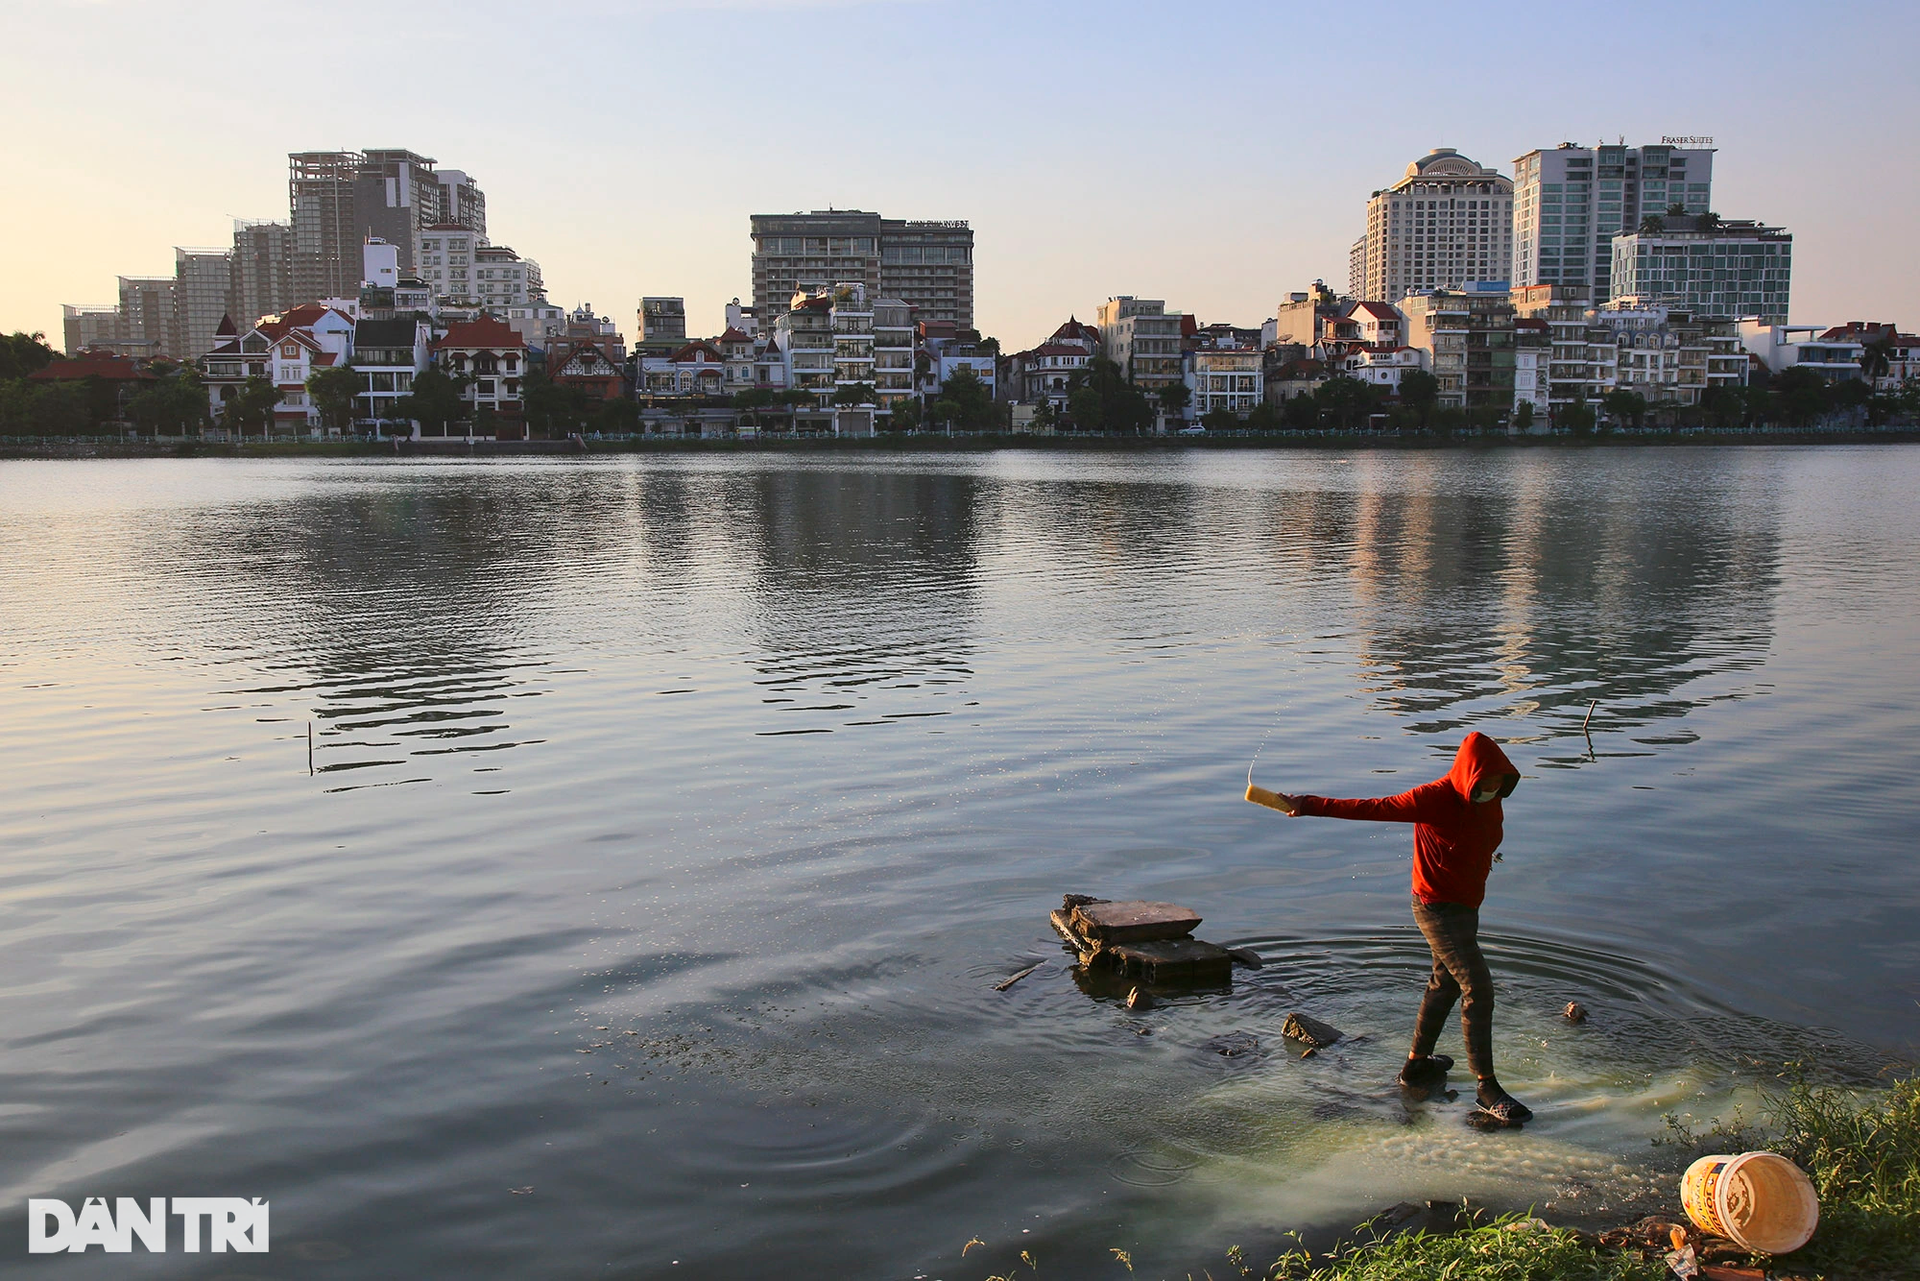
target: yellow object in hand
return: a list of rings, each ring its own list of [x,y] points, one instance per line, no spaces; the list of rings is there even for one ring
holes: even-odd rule
[[[1279,794],[1254,784],[1249,784],[1245,796],[1246,801],[1284,812],[1289,812],[1281,802]]]

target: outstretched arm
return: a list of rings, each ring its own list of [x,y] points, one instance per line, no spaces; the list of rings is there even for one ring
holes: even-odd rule
[[[1275,792],[1250,784],[1246,794],[1247,801],[1273,808],[1291,816],[1319,816],[1360,820],[1416,823],[1445,821],[1457,806],[1450,784],[1446,780],[1437,780],[1392,797],[1365,799],[1341,799]]]

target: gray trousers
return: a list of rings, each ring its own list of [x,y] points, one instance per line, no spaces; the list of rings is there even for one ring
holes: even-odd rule
[[[1451,903],[1428,904],[1413,900],[1413,916],[1431,948],[1433,966],[1419,1011],[1411,1052],[1418,1057],[1431,1054],[1456,999],[1460,1002],[1468,1064],[1477,1078],[1494,1076],[1491,1037],[1494,998],[1491,973],[1477,940],[1478,909]]]

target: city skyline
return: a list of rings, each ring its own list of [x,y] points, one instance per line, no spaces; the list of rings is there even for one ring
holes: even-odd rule
[[[1739,30],[1718,17],[1627,4],[1617,30],[1592,32],[1519,8],[1464,29],[1410,4],[1390,23],[1232,6],[1196,20],[1141,6],[977,7],[957,25],[947,11],[916,3],[587,4],[561,28],[513,5],[476,6],[489,23],[525,17],[529,27],[510,74],[418,78],[364,54],[371,32],[397,51],[436,39],[457,62],[487,40],[451,20],[476,8],[341,6],[335,30],[268,14],[246,30],[221,27],[222,73],[194,78],[208,33],[175,6],[108,3],[9,8],[6,95],[22,119],[57,103],[60,126],[9,141],[13,173],[40,177],[0,212],[16,260],[0,293],[0,328],[59,332],[61,303],[110,303],[115,279],[167,273],[177,247],[226,243],[233,218],[285,220],[288,152],[404,146],[461,166],[488,193],[488,236],[540,262],[555,304],[589,303],[628,326],[641,295],[686,297],[690,334],[718,334],[727,300],[753,298],[751,215],[827,208],[880,210],[892,218],[968,221],[974,240],[976,324],[1017,350],[1119,293],[1156,298],[1205,320],[1257,326],[1287,293],[1321,278],[1340,290],[1369,199],[1435,147],[1452,147],[1511,179],[1516,157],[1563,142],[1646,145],[1677,135],[1714,138],[1713,203],[1721,215],[1786,227],[1796,235],[1792,318],[1797,324],[1906,313],[1920,267],[1905,215],[1920,188],[1908,167],[1881,164],[1872,129],[1834,130],[1848,88],[1874,85],[1876,108],[1896,117],[1920,95],[1897,61],[1920,19],[1896,6],[1863,6],[1845,29],[1777,38],[1793,12],[1784,5],[1745,5]],[[1592,88],[1572,90],[1553,69],[1577,29]],[[1385,84],[1406,108],[1381,114],[1371,94]],[[822,148],[806,134],[859,138]]]

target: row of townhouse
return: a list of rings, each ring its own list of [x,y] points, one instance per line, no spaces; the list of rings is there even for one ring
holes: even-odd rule
[[[1528,404],[1542,428],[1564,404],[1602,399],[1614,389],[1634,390],[1652,404],[1695,405],[1715,387],[1745,385],[1753,353],[1781,327],[1698,314],[1660,302],[1627,298],[1592,307],[1584,287],[1545,285],[1516,290],[1489,283],[1409,294],[1398,304],[1340,298],[1317,280],[1309,290],[1290,294],[1258,331],[1219,323],[1203,326],[1155,301],[1116,295],[1101,316],[1119,327],[1115,337],[1071,319],[1035,348],[1008,356],[1003,380],[1009,399],[1064,411],[1077,379],[1097,357],[1113,359],[1119,372],[1147,391],[1168,385],[1170,368],[1190,392],[1184,412],[1164,416],[1163,426],[1224,411],[1245,418],[1258,405],[1312,394],[1334,377],[1354,378],[1396,399],[1408,372],[1424,370],[1437,380],[1437,405],[1507,415]],[[1825,360],[1835,377],[1857,367],[1860,342],[1849,348],[1840,332],[1821,333],[1796,329],[1796,344],[1772,337],[1783,353],[1771,362]],[[1179,351],[1172,366],[1155,366],[1156,384],[1139,375],[1141,318],[1176,320]],[[1887,326],[1894,374],[1902,373],[1909,350]]]
[[[717,338],[684,340],[670,349],[652,340],[663,332],[675,340],[684,339],[684,304],[680,299],[650,298],[642,300],[643,347],[634,364],[634,385],[648,421],[681,431],[688,420],[731,428],[737,418],[731,400],[746,393],[806,393],[786,405],[796,429],[863,435],[887,428],[902,403],[936,398],[961,369],[969,370],[993,396],[999,377],[996,357],[975,332],[948,320],[915,321],[913,307],[896,297],[875,295],[859,280],[794,292],[784,313],[765,318],[736,301],[728,306],[725,331]]]
[[[462,377],[468,421],[521,421],[530,352],[518,332],[489,315],[453,322],[436,338],[431,322],[421,317],[360,319],[339,308],[311,303],[262,320],[241,334],[227,317],[218,328],[216,347],[199,362],[212,416],[219,423],[251,379],[266,378],[280,395],[271,415],[277,432],[314,436],[326,429],[307,386],[321,370],[349,366],[362,381],[354,418],[390,434],[418,434],[419,426],[404,417],[397,402],[413,392],[415,379],[432,364]]]

